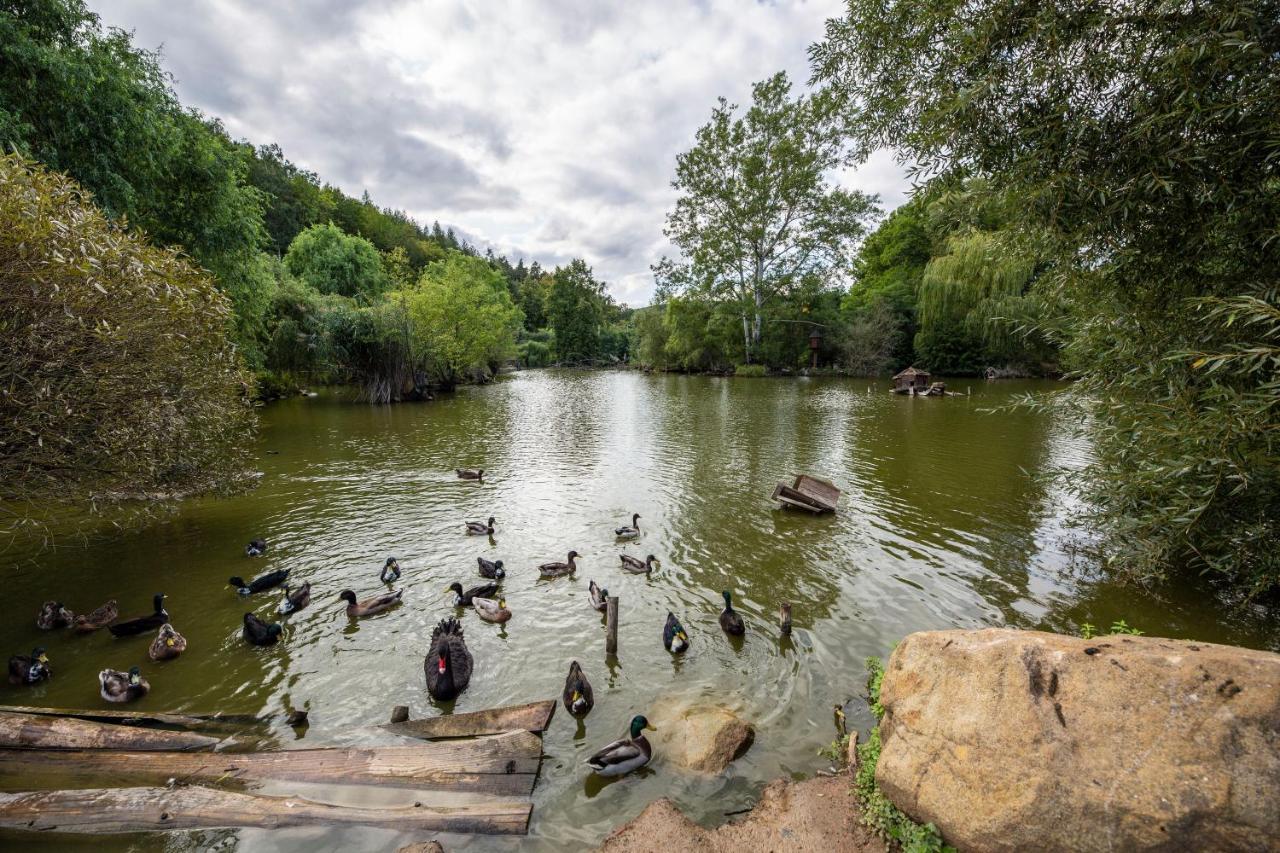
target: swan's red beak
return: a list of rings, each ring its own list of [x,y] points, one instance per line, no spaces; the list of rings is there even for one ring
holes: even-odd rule
[[[446,660],[444,656],[440,656],[438,664],[438,672],[443,675],[446,671]]]

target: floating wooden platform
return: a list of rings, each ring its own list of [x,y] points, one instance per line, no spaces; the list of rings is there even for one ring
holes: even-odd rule
[[[143,728],[102,723],[74,717],[61,717],[0,711],[0,748],[42,749],[48,750],[91,749],[111,750],[122,749],[145,751],[162,750],[178,751],[211,749],[219,743],[220,739],[193,732]]]
[[[0,793],[0,827],[44,832],[101,833],[250,827],[271,829],[302,826],[363,825],[397,830],[495,834],[526,834],[532,808],[531,802],[491,800],[481,803],[445,806],[355,807],[326,804],[297,797],[272,797],[193,786],[169,788],[151,787]]]
[[[275,716],[216,713],[209,714],[189,713],[139,712],[107,709],[97,710],[58,709],[24,706],[0,706],[0,712],[63,718],[73,718],[122,725],[151,726],[165,726],[179,728],[194,728],[257,725],[268,726]]]
[[[438,739],[472,737],[518,731],[540,733],[546,730],[554,714],[557,704],[553,699],[521,705],[467,713],[432,717],[382,725],[382,729],[395,734],[427,739]]]
[[[796,476],[791,486],[779,481],[771,497],[785,505],[817,513],[835,512],[841,494],[840,489],[830,482],[812,476],[800,474]]]

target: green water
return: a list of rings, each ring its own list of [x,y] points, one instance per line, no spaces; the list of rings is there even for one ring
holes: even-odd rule
[[[588,847],[659,796],[669,796],[704,824],[749,805],[767,781],[782,775],[804,776],[828,766],[815,752],[833,739],[832,705],[848,702],[851,723],[869,724],[861,695],[865,655],[884,655],[906,632],[927,629],[1008,625],[1070,631],[1123,618],[1146,633],[1280,649],[1280,628],[1266,611],[1226,609],[1201,589],[1175,588],[1157,597],[1072,574],[1061,539],[1062,499],[1033,477],[1050,466],[1076,466],[1088,450],[1042,413],[981,411],[1052,383],[957,381],[951,386],[973,396],[938,399],[896,397],[858,380],[767,380],[534,371],[421,404],[375,408],[346,402],[335,392],[262,409],[260,488],[240,498],[191,502],[174,517],[140,531],[37,554],[10,549],[0,648],[16,651],[47,645],[56,678],[36,688],[0,687],[4,703],[100,708],[95,673],[140,663],[153,686],[139,709],[263,713],[308,706],[313,724],[301,740],[282,724],[273,734],[284,747],[360,741],[353,727],[385,722],[392,705],[409,704],[415,717],[439,713],[426,696],[422,663],[433,624],[452,612],[442,591],[449,582],[477,583],[475,556],[503,559],[509,571],[504,593],[516,616],[504,628],[464,617],[477,672],[454,710],[465,711],[558,696],[570,660],[583,662],[598,704],[581,727],[560,708],[548,733],[528,839],[445,838],[449,850],[562,850]],[[657,758],[649,770],[603,786],[581,766],[591,751],[622,734],[631,715],[695,697],[730,707],[756,726],[757,743],[720,778],[688,777]],[[41,601],[57,597],[78,613],[117,597],[125,617],[145,613],[159,591],[191,648],[177,661],[157,665],[146,659],[147,640],[39,632],[33,622]],[[114,837],[109,849],[390,850],[415,838],[387,831],[302,829]],[[251,650],[239,638],[245,603],[226,584],[227,577],[285,567],[313,585],[313,605],[291,619],[279,647]],[[801,471],[828,478],[844,489],[839,515],[818,517],[780,511],[768,500],[776,481]],[[377,571],[388,554],[404,566],[405,606],[379,617],[350,624],[336,596],[346,586],[363,596],[380,588]],[[620,660],[606,664],[602,620],[587,604],[587,580],[596,579],[621,599]],[[730,589],[749,626],[745,644],[731,645],[717,627],[721,589]],[[661,626],[669,608],[691,629],[692,650],[675,660],[661,647]],[[583,555],[575,578],[541,582],[533,568],[574,548]],[[0,833],[3,846],[53,850],[104,843]],[[663,560],[650,579],[621,572],[619,550]],[[620,550],[611,531],[640,512],[643,539]],[[782,641],[773,622],[779,601],[794,603],[795,636]],[[463,536],[462,523],[497,516],[494,540]],[[272,543],[266,558],[243,557],[243,543],[259,535]],[[483,484],[455,480],[454,466],[485,467]],[[260,615],[273,612],[281,597],[274,591],[249,602]]]

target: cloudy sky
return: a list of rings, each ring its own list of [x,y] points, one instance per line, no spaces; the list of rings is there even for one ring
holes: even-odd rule
[[[357,197],[366,189],[379,205],[404,209],[420,221],[450,223],[479,246],[553,265],[584,256],[620,301],[644,305],[653,291],[649,264],[671,250],[662,233],[676,154],[687,148],[721,94],[740,104],[749,98],[750,84],[784,68],[799,85],[808,78],[806,47],[821,36],[824,19],[840,12],[840,0],[753,2],[746,0],[623,3],[577,0],[522,2],[439,0],[88,0],[105,24],[133,31],[139,47],[160,49],[183,102],[222,119],[232,135],[260,143],[277,142],[291,160]],[[840,180],[881,197],[886,211],[902,202],[908,186],[893,158],[884,152]]]

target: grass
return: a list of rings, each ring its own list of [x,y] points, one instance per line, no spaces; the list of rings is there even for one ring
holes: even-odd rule
[[[760,364],[739,364],[735,369],[735,376],[740,377],[752,377],[757,378],[767,376],[767,370],[765,366]]]

